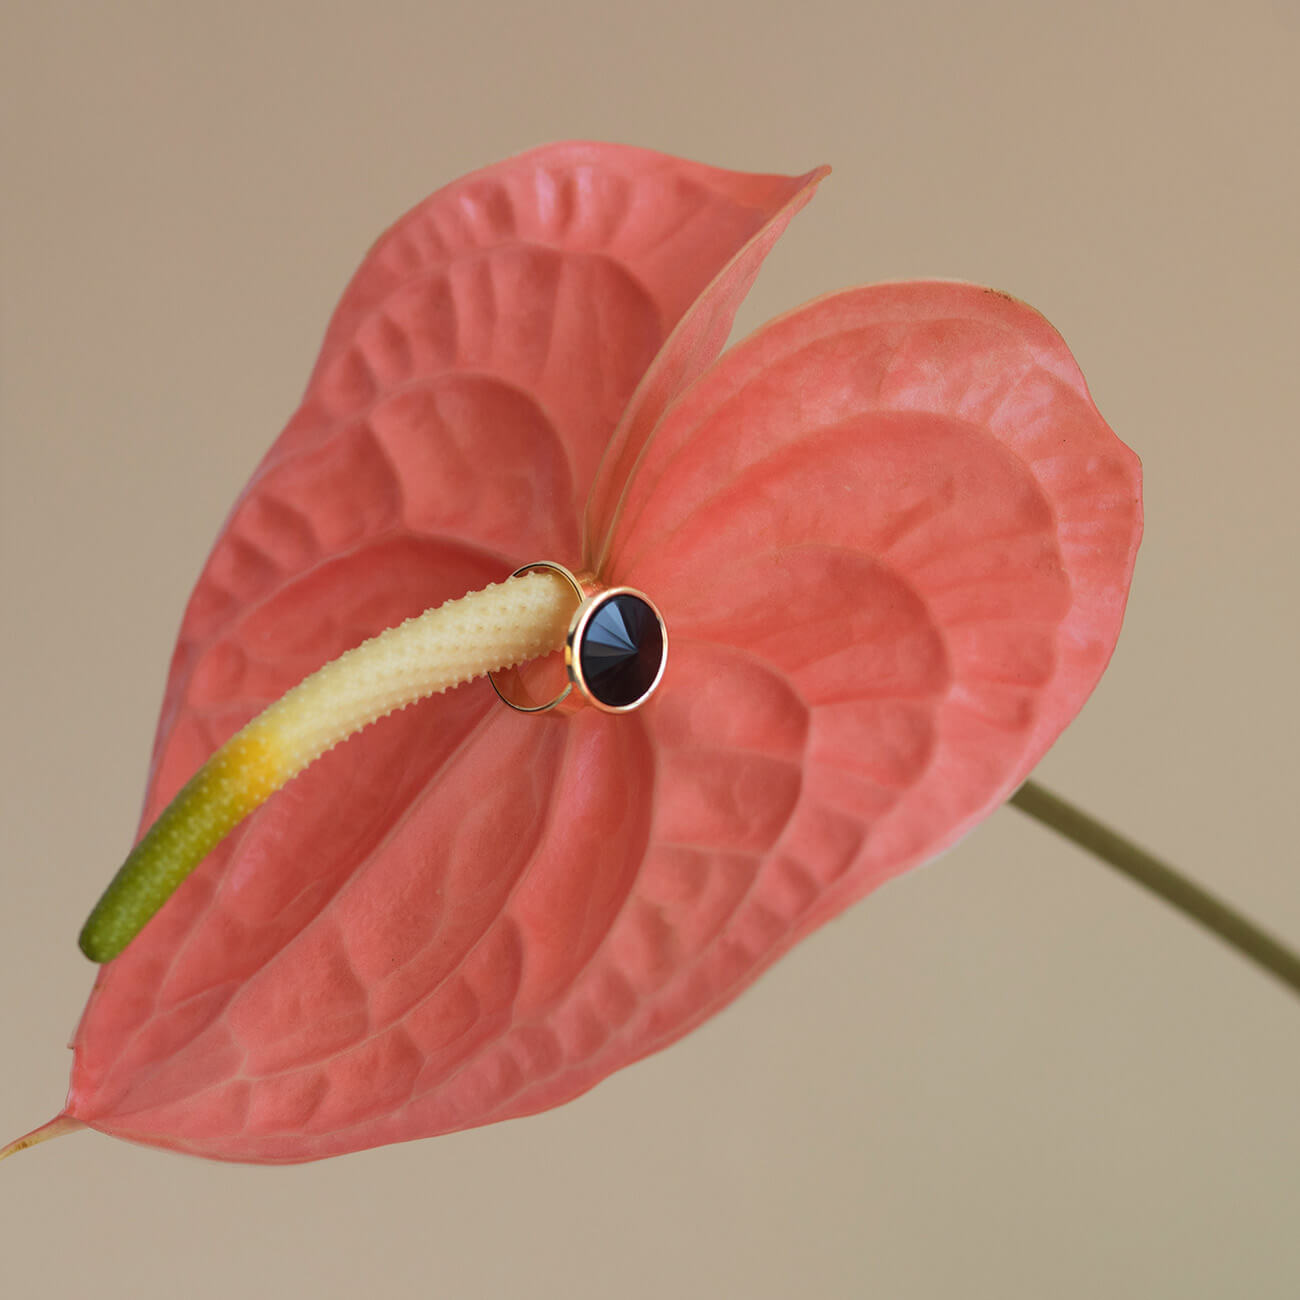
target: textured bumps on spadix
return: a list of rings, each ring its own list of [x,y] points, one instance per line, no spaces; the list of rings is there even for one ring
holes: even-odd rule
[[[84,954],[101,963],[117,956],[189,873],[235,827],[283,785],[340,742],[399,709],[493,671],[548,654],[562,646],[576,601],[568,582],[553,572],[533,571],[441,604],[382,632],[319,669],[282,696],[218,748],[146,832],[95,907],[78,940]]]
[[[543,148],[456,182],[413,210],[378,242],[342,299],[301,407],[258,469],[217,542],[185,615],[160,722],[143,825],[227,737],[310,671],[388,626],[544,558],[646,591],[664,613],[673,649],[659,693],[638,713],[526,717],[503,708],[484,680],[409,707],[337,747],[272,798],[209,857],[121,957],[102,969],[77,1035],[68,1115],[125,1138],[223,1159],[294,1162],[462,1128],[554,1106],[702,1022],[808,931],[888,877],[938,852],[1005,799],[1086,698],[1114,648],[1140,528],[1138,463],[1102,423],[1060,338],[1028,307],[968,285],[906,284],[847,291],[781,318],[714,363],[760,260],[820,179],[736,175],[629,148],[581,144]]]

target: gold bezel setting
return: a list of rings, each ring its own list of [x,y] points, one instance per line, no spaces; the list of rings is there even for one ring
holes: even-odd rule
[[[537,569],[547,569],[557,573],[567,581],[579,598],[579,604],[571,620],[564,642],[564,660],[568,681],[563,690],[550,700],[540,704],[523,704],[511,699],[498,683],[493,672],[486,675],[501,701],[515,711],[532,714],[550,711],[569,701],[571,707],[577,707],[572,698],[575,691],[580,701],[606,713],[618,714],[632,712],[646,702],[660,685],[666,668],[668,648],[667,629],[661,613],[645,593],[630,587],[599,588],[593,579],[585,583],[564,566],[549,560],[522,565],[509,576],[513,578]],[[600,698],[587,679],[582,663],[584,638],[593,619],[611,602],[621,597],[629,597],[645,606],[656,623],[660,642],[659,661],[650,684],[634,699],[624,704],[611,704]]]
[[[663,678],[667,660],[667,630],[662,616],[652,601],[642,592],[633,588],[622,586],[601,590],[584,601],[575,614],[565,641],[565,662],[570,681],[593,707],[608,713],[628,713],[642,706],[655,691]],[[593,618],[610,602],[625,596],[630,597],[646,607],[657,624],[661,648],[657,667],[651,682],[634,700],[622,705],[610,704],[601,699],[586,678],[582,663],[583,638]]]

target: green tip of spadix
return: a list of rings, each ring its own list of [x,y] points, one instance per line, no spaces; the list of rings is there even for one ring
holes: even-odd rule
[[[86,924],[78,936],[78,945],[84,956],[94,962],[102,964],[112,960],[125,946],[125,942],[115,943],[104,939],[94,924],[96,917],[93,913],[91,918]]]

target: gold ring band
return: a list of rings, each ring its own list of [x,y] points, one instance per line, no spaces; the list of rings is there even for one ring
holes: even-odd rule
[[[667,659],[667,629],[659,610],[644,593],[629,587],[602,588],[592,579],[586,583],[564,566],[549,560],[523,565],[511,574],[512,578],[537,569],[546,569],[561,575],[580,599],[566,634],[563,654],[568,683],[555,697],[541,704],[525,704],[509,697],[491,672],[487,675],[497,696],[510,708],[521,713],[543,713],[560,706],[576,692],[579,701],[608,713],[627,713],[643,705],[662,681]]]

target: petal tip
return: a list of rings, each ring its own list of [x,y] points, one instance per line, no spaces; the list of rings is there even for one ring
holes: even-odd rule
[[[39,1144],[85,1127],[83,1122],[65,1113],[61,1113],[47,1123],[12,1141],[0,1149],[0,1160]]]

